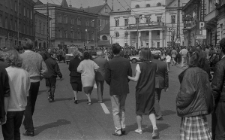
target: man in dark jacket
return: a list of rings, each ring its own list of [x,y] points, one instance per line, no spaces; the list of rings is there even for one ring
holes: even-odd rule
[[[2,58],[1,57],[1,53],[0,56],[0,125],[4,124],[6,121],[6,114],[5,105],[9,104],[7,103],[10,92],[9,81],[8,82],[8,77],[7,73],[5,69],[6,68],[8,67],[7,62],[6,64]]]
[[[45,76],[46,80],[47,84],[48,82],[49,88],[49,102],[53,102],[54,100],[54,96],[56,85],[56,80],[57,76],[61,77],[59,78],[62,79],[62,75],[59,68],[58,64],[55,59],[55,57],[54,59],[52,54],[51,53],[51,57],[48,58],[45,62],[48,69],[48,71]]]
[[[165,62],[158,60],[160,59],[159,55],[154,55],[154,58],[153,63],[156,63],[158,68],[157,73],[156,71],[155,84],[155,102],[154,106],[156,114],[156,119],[162,119],[162,114],[159,103],[161,97],[161,93],[162,89],[165,89],[166,92],[169,84],[168,75],[167,64]]]
[[[124,58],[120,56],[121,46],[118,44],[113,44],[112,47],[112,51],[114,55],[114,58],[108,62],[106,66],[106,70],[105,79],[108,85],[110,85],[110,92],[112,107],[112,111],[115,128],[116,128],[115,133],[113,133],[113,135],[120,136],[125,133],[125,102],[128,92],[129,94],[128,76],[132,76],[132,71],[131,66],[129,60]]]
[[[224,140],[225,138],[225,118],[224,120],[225,112],[225,38],[223,38],[220,43],[222,59],[216,64],[215,71],[213,78],[212,83],[213,94],[215,99],[215,105],[216,107],[212,117],[212,128],[213,140]]]

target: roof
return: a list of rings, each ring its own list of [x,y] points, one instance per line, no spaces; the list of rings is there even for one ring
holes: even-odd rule
[[[109,31],[110,27],[109,23],[107,24],[106,24],[104,28],[102,28],[104,29],[99,32],[102,34],[109,34]]]
[[[84,8],[84,11],[93,13],[97,14],[104,8],[106,4],[102,5],[92,7]]]
[[[62,0],[61,6],[64,7],[68,7],[67,1],[66,0]]]

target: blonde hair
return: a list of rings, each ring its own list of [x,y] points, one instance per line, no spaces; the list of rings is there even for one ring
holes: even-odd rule
[[[72,54],[73,54],[74,59],[75,58],[80,56],[80,51],[79,53],[78,49],[75,49]]]
[[[6,62],[10,65],[8,66],[18,67],[22,67],[22,61],[21,57],[20,57],[18,52],[15,50],[10,50],[6,52],[5,61],[6,59]]]

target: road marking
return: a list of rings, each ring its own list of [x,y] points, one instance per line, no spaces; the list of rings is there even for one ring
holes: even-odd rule
[[[107,107],[104,103],[100,103],[100,104],[102,107],[105,114],[110,114],[110,113]]]

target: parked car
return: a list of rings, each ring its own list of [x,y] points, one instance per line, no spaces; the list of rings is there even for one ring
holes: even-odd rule
[[[74,59],[73,58],[73,54],[66,54],[65,59],[66,63],[69,64],[70,60]]]
[[[142,60],[141,60],[139,55],[135,55],[137,56],[130,56],[130,61],[133,63],[142,62]],[[161,51],[158,50],[154,50],[150,52],[152,52],[152,55],[161,55]]]

